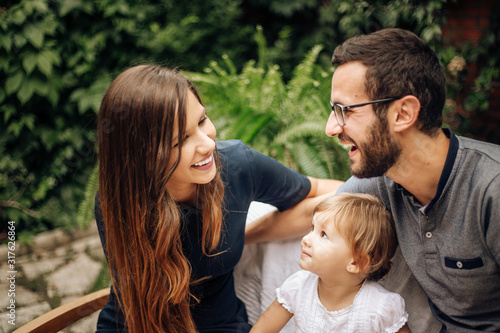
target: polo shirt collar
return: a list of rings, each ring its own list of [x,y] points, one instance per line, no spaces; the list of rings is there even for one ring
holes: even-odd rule
[[[422,207],[425,214],[429,213],[437,201],[439,200],[451,174],[454,166],[458,151],[459,145],[458,139],[450,129],[444,128],[442,130],[446,137],[450,139],[450,143],[448,152],[444,167],[438,183],[437,191],[434,197],[427,206]],[[396,184],[396,188],[401,191],[402,191],[405,196],[410,196],[414,205],[420,205],[414,198],[412,194],[405,189],[404,187],[397,183]]]

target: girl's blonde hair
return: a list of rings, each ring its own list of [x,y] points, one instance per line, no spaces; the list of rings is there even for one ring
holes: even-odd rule
[[[383,203],[376,197],[370,194],[350,193],[343,193],[330,196],[325,199],[316,206],[314,212],[329,213],[330,217],[325,219],[325,221],[334,223],[337,230],[344,238],[351,249],[355,260],[362,265],[363,271],[367,273],[367,280],[377,281],[389,272],[391,265],[391,260],[397,248],[397,241],[392,216]],[[366,262],[368,257],[370,262]]]

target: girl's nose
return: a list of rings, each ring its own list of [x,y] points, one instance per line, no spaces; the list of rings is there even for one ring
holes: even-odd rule
[[[307,247],[310,247],[311,243],[311,241],[310,237],[311,233],[309,233],[303,237],[301,242],[302,242],[303,245]]]

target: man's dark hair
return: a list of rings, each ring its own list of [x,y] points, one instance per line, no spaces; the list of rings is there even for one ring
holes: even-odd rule
[[[411,32],[396,28],[387,28],[368,35],[360,35],[349,39],[335,49],[332,58],[332,64],[343,64],[354,61],[359,61],[368,68],[366,75],[365,87],[367,95],[372,99],[379,99],[389,97],[402,97],[406,95],[412,95],[418,98],[421,104],[421,110],[416,124],[420,130],[430,135],[435,134],[442,124],[442,111],[445,100],[445,87],[446,81],[443,69],[436,55],[427,43]],[[374,105],[374,110],[380,119],[386,118],[387,104]]]

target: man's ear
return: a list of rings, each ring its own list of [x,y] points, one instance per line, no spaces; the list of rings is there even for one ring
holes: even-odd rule
[[[391,109],[392,113],[392,117],[393,127],[395,132],[402,132],[411,127],[415,124],[418,118],[420,111],[421,105],[419,101],[414,95],[408,95],[395,102]]]

